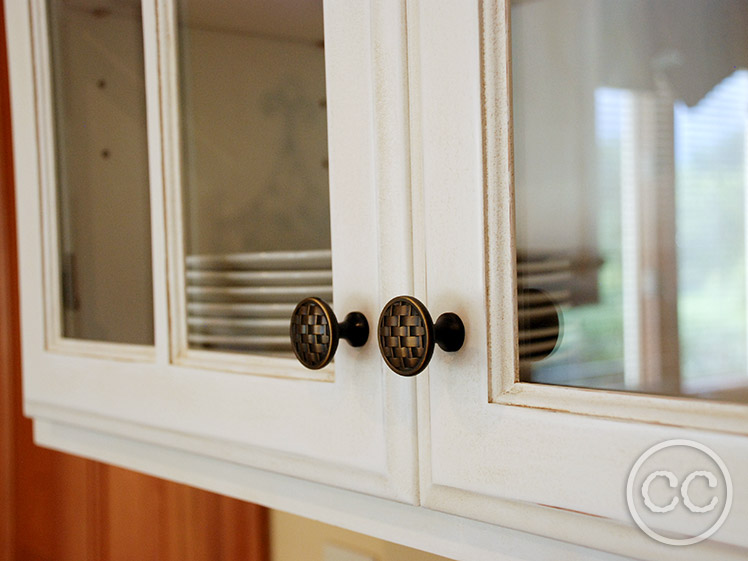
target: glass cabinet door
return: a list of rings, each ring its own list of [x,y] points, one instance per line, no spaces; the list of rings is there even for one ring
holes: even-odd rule
[[[59,256],[50,264],[58,277],[51,290],[56,301],[48,343],[54,345],[58,337],[101,342],[153,345],[153,289],[151,259],[151,228],[142,15],[139,3],[115,3],[89,4],[68,0],[49,0],[46,4],[46,18],[41,23],[47,29],[51,76],[50,95],[53,101],[52,144],[54,155],[54,196],[57,212],[50,220],[50,238],[57,241]]]
[[[192,349],[219,350],[290,356],[289,323],[294,304],[307,296],[317,296],[331,303],[332,285],[323,13],[321,0],[301,4],[248,2],[233,4],[217,11],[207,2],[183,0],[177,3],[182,164],[182,195],[188,346]]]
[[[183,289],[180,323],[189,349],[236,351],[283,357],[292,357],[288,333],[291,312],[298,300],[315,295],[332,304],[329,173],[323,16],[321,0],[294,7],[285,3],[235,3],[218,10],[199,0],[182,0],[175,5],[180,172],[173,177],[182,185],[176,212],[181,214],[181,232],[176,234],[183,261],[177,280]],[[60,314],[61,337],[99,341],[150,345],[154,344],[149,185],[142,8],[140,3],[82,3],[65,0],[50,0],[46,5],[55,136],[57,225]]]
[[[741,1],[659,0],[524,0],[472,3],[444,0],[437,4],[422,2],[412,15],[418,30],[417,83],[421,113],[416,143],[422,151],[423,206],[426,210],[420,234],[427,251],[422,291],[428,308],[458,312],[467,329],[464,348],[452,356],[435,353],[418,394],[422,505],[432,508],[626,556],[656,560],[664,557],[741,559],[748,548],[745,532],[748,477],[746,326],[746,68],[746,3]],[[716,498],[714,512],[701,518],[670,492],[695,472],[719,472],[711,456],[692,454],[700,445],[721,458],[729,475],[701,488],[703,505]],[[673,477],[650,487],[659,506],[678,499],[672,513],[647,511],[642,480],[651,472],[636,472],[648,450]],[[643,530],[636,516],[672,541],[701,542],[687,547],[660,544]],[[683,455],[656,455],[657,447],[687,441],[697,444]],[[712,522],[721,522],[714,534],[700,532]]]
[[[302,480],[413,504],[418,503],[414,387],[387,376],[372,334],[364,346],[338,345],[334,364],[315,370],[304,368],[290,350],[290,315],[298,300],[315,295],[332,304],[339,319],[357,310],[373,325],[383,302],[413,285],[406,28],[404,1],[328,0],[324,2],[151,0],[32,0],[7,4],[18,206],[24,352],[24,411],[34,419],[38,444],[176,478],[215,488],[216,480],[199,482],[199,472],[238,474],[242,489],[259,489],[267,475],[280,481],[278,489]],[[75,276],[66,263],[79,263]]]
[[[743,2],[633,2],[544,0],[512,3],[512,83],[520,334],[520,377],[522,381],[748,402],[746,233],[748,112],[748,6]],[[555,322],[560,326],[557,333],[545,329]]]

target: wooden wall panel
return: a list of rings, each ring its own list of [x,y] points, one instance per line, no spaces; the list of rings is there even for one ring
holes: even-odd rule
[[[165,546],[162,533],[165,520],[161,511],[165,495],[164,482],[153,478],[148,478],[130,471],[107,467],[103,472],[102,489],[105,495],[103,508],[106,526],[101,527],[104,549],[102,557],[108,561],[125,561],[136,559],[143,561],[155,561],[172,558]],[[180,528],[179,518],[172,516],[171,520]]]
[[[33,444],[31,420],[23,418],[21,410],[21,367],[11,133],[4,17],[0,1],[0,194],[0,561],[267,561],[269,557],[268,513],[264,508],[113,467],[40,448]]]
[[[15,390],[12,372],[20,370],[19,340],[17,319],[18,315],[18,296],[17,291],[15,223],[14,218],[14,199],[12,185],[13,170],[10,131],[10,116],[7,59],[5,32],[4,11],[0,8],[0,127],[0,222],[0,561],[11,561],[14,557],[14,510],[15,502],[13,481],[14,473],[14,408]]]
[[[88,510],[93,490],[89,488],[89,466],[92,462],[38,448],[32,442],[30,421],[17,417],[16,450],[16,476],[14,480],[16,501],[15,510],[15,530],[16,560],[31,561],[76,561],[90,559],[91,515]]]

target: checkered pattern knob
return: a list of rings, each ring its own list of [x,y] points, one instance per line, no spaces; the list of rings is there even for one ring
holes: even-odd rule
[[[362,313],[356,311],[348,313],[343,322],[338,323],[335,315],[330,306],[320,298],[310,297],[300,301],[292,314],[290,328],[290,337],[294,353],[300,362],[306,367],[312,369],[319,369],[324,367],[333,359],[340,339],[344,339],[353,347],[362,347],[368,339],[369,331],[368,321]]]
[[[339,330],[337,320],[330,306],[321,299],[314,297],[303,299],[296,307],[291,318],[290,335],[293,351],[300,362],[306,367],[312,369],[319,369],[325,367],[332,359],[339,343]]]
[[[381,353],[388,367],[396,373],[403,376],[414,376],[426,368],[433,354],[435,341],[434,336],[434,326],[430,314],[422,303],[415,298],[407,296],[401,296],[390,300],[384,308],[380,316],[378,328],[378,340]]]

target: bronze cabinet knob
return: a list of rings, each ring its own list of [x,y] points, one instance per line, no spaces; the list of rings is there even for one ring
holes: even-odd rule
[[[518,311],[519,349],[520,371],[524,363],[540,361],[551,355],[559,343],[561,332],[561,311],[554,299],[545,291],[533,288],[518,290],[518,297],[519,304]]]
[[[426,368],[432,356],[435,343],[446,352],[456,352],[463,346],[465,335],[464,324],[458,315],[450,312],[440,315],[435,324],[425,306],[418,299],[408,296],[399,296],[389,301],[381,313],[378,324],[378,339],[380,351],[388,367],[396,373],[403,376],[415,376]]]
[[[361,347],[366,343],[369,333],[369,323],[361,312],[352,312],[347,315],[343,322],[339,323],[331,307],[321,299],[316,297],[309,297],[299,302],[292,313],[290,327],[290,337],[294,353],[298,360],[306,367],[310,369],[320,369],[329,364],[334,356],[341,338],[347,340],[352,347]]]

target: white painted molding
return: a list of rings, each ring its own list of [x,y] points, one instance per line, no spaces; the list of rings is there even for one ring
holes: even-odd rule
[[[316,520],[403,545],[462,561],[537,561],[543,559],[586,561],[623,561],[628,558],[438,512],[260,470],[238,466],[234,463],[188,453],[163,446],[156,446],[69,425],[37,418],[35,422],[35,441],[43,446],[134,470]],[[737,556],[718,557],[725,561],[739,560]]]

